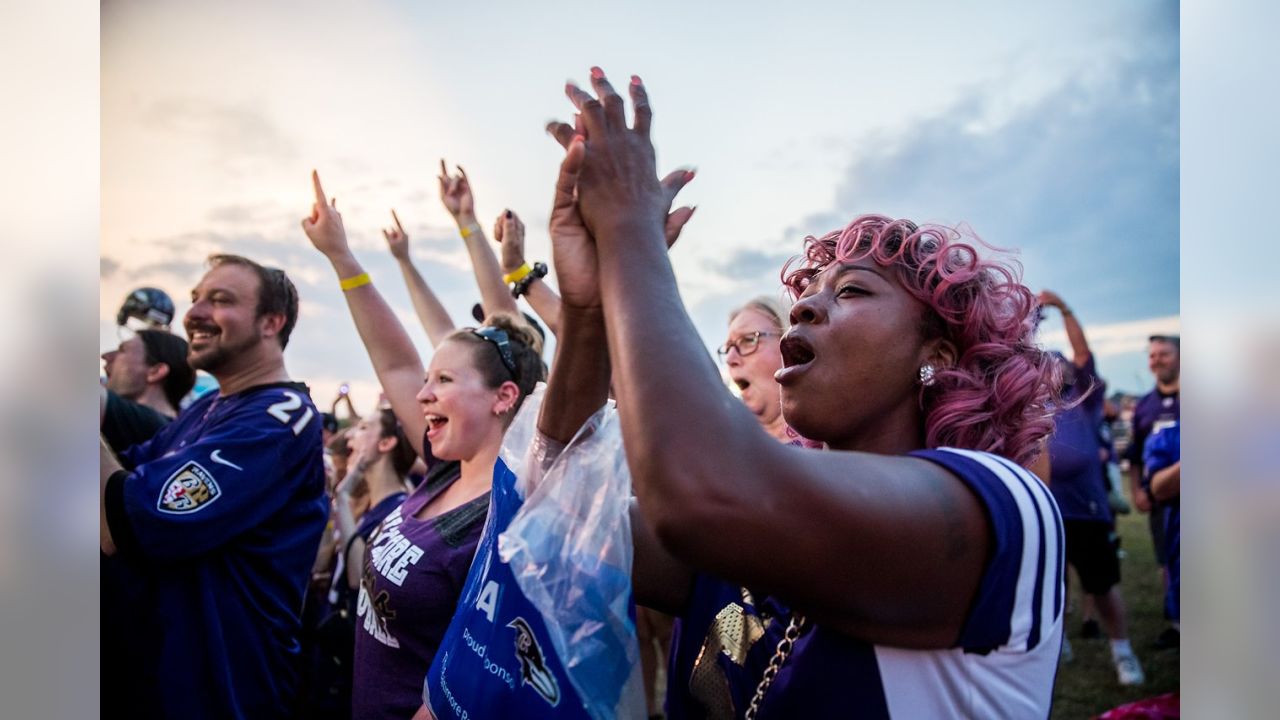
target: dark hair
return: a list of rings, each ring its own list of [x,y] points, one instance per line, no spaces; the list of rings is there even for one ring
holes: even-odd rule
[[[1152,343],[1161,342],[1171,344],[1180,352],[1180,335],[1167,335],[1157,334],[1149,336],[1149,342]]]
[[[328,448],[334,456],[343,457],[349,456],[351,452],[348,443],[347,433],[341,430],[334,433],[328,444]]]
[[[163,381],[162,386],[165,397],[175,410],[179,409],[182,400],[195,385],[196,373],[187,362],[188,344],[185,340],[169,332],[161,330],[145,329],[136,332],[143,345],[147,363],[151,365],[163,363],[168,367],[169,371]]]
[[[284,271],[276,268],[269,268],[242,256],[231,254],[214,254],[209,256],[208,262],[211,267],[217,267],[223,264],[233,264],[252,269],[258,276],[260,281],[256,317],[259,318],[267,314],[282,314],[285,318],[285,322],[277,336],[282,349],[287,346],[288,340],[297,320],[299,303],[297,289]]]
[[[403,429],[392,410],[388,408],[379,409],[380,431],[380,438],[396,437],[397,443],[390,453],[393,469],[400,478],[407,476],[418,456],[409,441]]]
[[[475,365],[486,384],[496,389],[508,380],[514,382],[519,389],[520,395],[512,410],[518,410],[525,398],[539,382],[546,379],[546,368],[541,359],[542,344],[541,339],[526,322],[506,313],[496,313],[488,317],[483,325],[504,331],[507,335],[515,371],[509,371],[497,347],[491,342],[467,328],[454,331],[446,339],[459,341],[475,346]]]

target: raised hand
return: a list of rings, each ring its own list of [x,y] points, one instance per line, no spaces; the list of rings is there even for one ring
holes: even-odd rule
[[[442,203],[455,219],[474,219],[474,200],[465,171],[461,166],[457,166],[458,175],[449,175],[444,159],[442,159],[438,178]]]
[[[595,98],[572,83],[566,85],[566,94],[578,110],[586,147],[577,186],[580,211],[585,222],[596,238],[606,242],[611,236],[605,229],[624,226],[633,230],[650,223],[659,228],[665,228],[665,219],[669,208],[667,195],[656,175],[654,149],[648,133],[652,115],[646,91],[638,77],[633,76],[629,88],[634,108],[633,127],[627,127],[623,102],[598,66],[590,69]]]
[[[395,227],[381,229],[393,257],[400,261],[409,261],[409,250],[408,243],[409,237],[400,222],[394,208],[391,212]]]
[[[553,122],[546,128],[567,150],[556,185],[550,224],[554,261],[562,298],[566,304],[579,307],[598,307],[600,303],[597,258],[594,238],[582,219],[577,202],[577,190],[585,149],[581,135],[566,124]],[[693,179],[695,171],[679,169],[670,173],[659,183],[663,193],[664,209],[669,209],[679,191]],[[684,226],[693,215],[695,207],[682,207],[666,214],[664,232],[668,248],[677,240]]]
[[[324,192],[317,172],[313,170],[312,175],[315,198],[311,214],[300,222],[304,232],[318,250],[329,258],[349,252],[346,235],[341,216],[336,208],[336,198],[328,199]]]
[[[524,246],[525,226],[516,213],[510,210],[506,210],[496,218],[493,239],[501,245],[501,262],[503,271],[509,273],[519,268],[525,263]]]
[[[576,201],[576,189],[585,149],[580,137],[571,139],[556,182],[549,226],[554,266],[563,305],[577,308],[598,308],[602,306],[597,253],[594,239],[584,223]]]
[[[1053,307],[1063,310],[1066,306],[1063,300],[1054,292],[1046,289],[1041,291],[1038,296],[1038,301],[1042,306]]]
[[[635,118],[632,129],[628,131],[621,115],[621,100],[613,90],[599,68],[592,68],[593,83],[603,99],[609,96],[611,105],[616,107],[616,124],[622,131],[632,133],[632,150],[648,155],[651,163],[653,151],[648,135],[652,115],[646,92],[638,77],[633,75],[630,91],[635,109]],[[684,226],[691,219],[696,207],[686,206],[671,210],[675,197],[696,175],[693,169],[677,169],[659,181],[661,192],[661,206],[666,214],[663,228],[667,246],[673,246]],[[575,117],[575,127],[562,122],[551,122],[546,129],[567,151],[575,136],[583,138],[594,152],[598,144],[589,135],[589,125],[596,124],[584,120],[584,116],[600,116],[601,101],[596,100],[572,84],[567,84],[566,93],[580,111]],[[582,112],[584,108],[591,112]]]

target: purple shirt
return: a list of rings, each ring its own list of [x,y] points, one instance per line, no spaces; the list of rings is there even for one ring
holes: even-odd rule
[[[1075,367],[1075,381],[1063,391],[1063,404],[1069,406],[1055,413],[1055,430],[1049,444],[1051,467],[1050,488],[1064,519],[1111,522],[1112,518],[1099,450],[1102,446],[1097,429],[1102,421],[1102,409],[1105,393],[1105,384],[1097,375],[1092,354],[1083,367]],[[1087,393],[1079,404],[1071,406],[1082,394]]]
[[[454,509],[425,521],[413,517],[460,476],[455,462],[434,465],[425,482],[384,519],[368,541],[357,605],[353,690],[353,718],[410,718],[421,705],[420,691],[423,679],[453,615],[478,543],[489,501],[489,493]]]
[[[1132,418],[1132,440],[1126,452],[1126,457],[1134,467],[1142,467],[1144,443],[1152,433],[1179,421],[1180,417],[1179,393],[1163,394],[1156,388],[1140,399],[1135,407]]]

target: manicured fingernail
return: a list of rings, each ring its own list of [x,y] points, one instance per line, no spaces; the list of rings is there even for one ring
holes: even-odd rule
[[[692,168],[685,171],[685,182],[687,183],[691,181],[696,175],[696,168]]]
[[[631,84],[636,85],[642,85],[642,79],[637,75],[631,75]]]
[[[508,220],[512,217],[512,213],[509,209],[505,211],[505,216]]]
[[[591,77],[595,80],[599,80],[604,78],[604,73],[601,68],[597,66],[593,66],[590,71]]]

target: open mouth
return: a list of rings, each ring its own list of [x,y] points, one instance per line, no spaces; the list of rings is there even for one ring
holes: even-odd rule
[[[447,418],[441,415],[431,414],[426,414],[424,417],[428,425],[428,436],[431,437],[438,435],[443,428],[448,422]]]
[[[816,356],[808,341],[793,333],[789,333],[780,340],[779,347],[784,366],[775,373],[775,380],[781,384],[785,384],[792,380],[806,369],[814,360]]]
[[[752,384],[749,380],[745,378],[732,378],[732,380],[737,387],[740,391],[744,391]]]

